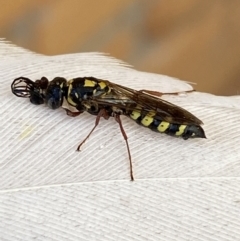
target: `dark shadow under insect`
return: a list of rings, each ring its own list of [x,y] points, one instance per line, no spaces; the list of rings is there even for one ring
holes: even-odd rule
[[[50,81],[45,77],[35,81],[29,79],[24,77],[19,77],[14,80],[11,86],[13,94],[19,97],[30,98],[31,103],[38,105],[46,103],[49,108],[54,109],[61,107],[65,109],[68,116],[75,117],[86,111],[91,114],[96,116],[95,124],[93,128],[87,136],[79,145],[77,149],[79,151],[81,146],[89,137],[98,125],[101,117],[105,119],[109,119],[109,117],[114,117],[119,126],[127,147],[130,165],[130,176],[132,181],[134,181],[131,155],[127,136],[122,125],[120,117],[122,115],[129,117],[137,123],[154,131],[185,139],[192,138],[206,138],[204,131],[201,126],[202,121],[186,110],[182,108],[153,95],[158,95],[159,92],[143,90],[139,91],[104,80],[99,79],[92,77],[81,77],[72,79],[68,81],[62,77],[57,77]],[[68,103],[68,107],[63,107],[64,100]]]

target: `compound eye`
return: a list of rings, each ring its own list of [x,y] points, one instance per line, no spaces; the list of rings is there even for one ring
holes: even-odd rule
[[[64,89],[66,85],[66,79],[59,77],[57,77],[51,81],[46,91],[46,97],[45,97],[48,107],[52,109],[56,109],[62,106],[64,95]]]

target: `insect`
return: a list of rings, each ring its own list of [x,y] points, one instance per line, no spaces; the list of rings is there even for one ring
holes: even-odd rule
[[[152,95],[150,91],[143,90],[139,91],[104,80],[91,77],[81,77],[72,79],[68,81],[62,77],[57,77],[50,81],[45,77],[34,81],[24,77],[19,77],[14,80],[11,86],[12,91],[16,96],[21,97],[30,98],[30,102],[37,105],[46,104],[49,108],[54,109],[61,107],[65,109],[67,115],[74,117],[86,111],[91,114],[96,116],[95,125],[84,140],[80,143],[77,149],[79,151],[81,146],[89,137],[98,125],[101,117],[105,119],[109,119],[109,117],[114,117],[120,128],[122,134],[126,143],[129,158],[130,168],[130,177],[132,181],[134,180],[133,173],[132,160],[127,136],[125,132],[121,121],[120,116],[124,115],[130,118],[140,125],[147,127],[154,131],[167,134],[172,136],[181,137],[185,140],[189,138],[206,138],[204,131],[201,126],[202,121],[186,110],[162,99]],[[64,100],[68,103],[68,107],[63,107]]]

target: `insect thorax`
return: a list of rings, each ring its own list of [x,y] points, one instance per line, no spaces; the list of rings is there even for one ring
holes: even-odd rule
[[[68,90],[66,94],[66,99],[68,103],[72,106],[76,107],[78,110],[82,111],[82,110],[91,112],[91,108],[93,112],[94,112],[98,110],[98,105],[94,102],[92,100],[94,96],[100,96],[110,92],[111,91],[110,87],[106,84],[108,83],[92,77],[88,77],[84,78],[75,78],[71,80],[69,80],[67,84],[68,86]]]

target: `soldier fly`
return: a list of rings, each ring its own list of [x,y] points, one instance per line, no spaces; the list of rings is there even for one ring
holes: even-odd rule
[[[98,125],[101,117],[107,120],[113,116],[119,125],[122,134],[126,143],[130,165],[130,176],[132,181],[134,181],[131,155],[127,136],[122,125],[120,116],[124,115],[130,118],[140,125],[147,127],[154,131],[167,134],[172,136],[181,137],[185,140],[189,138],[206,138],[204,131],[201,126],[202,121],[189,112],[182,108],[153,95],[154,91],[143,90],[139,91],[104,80],[91,77],[81,77],[72,79],[68,81],[62,77],[56,77],[50,82],[45,76],[35,82],[25,77],[19,77],[14,80],[11,86],[12,91],[16,96],[21,97],[30,98],[30,102],[37,105],[45,103],[49,108],[54,109],[61,107],[65,109],[67,115],[74,117],[86,111],[91,114],[96,116],[95,125],[85,139],[78,146],[77,151],[79,151],[81,146],[89,137]],[[63,101],[68,102],[69,108],[63,107]],[[74,107],[76,111],[72,111],[70,107]]]

